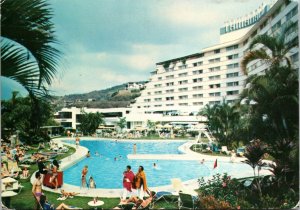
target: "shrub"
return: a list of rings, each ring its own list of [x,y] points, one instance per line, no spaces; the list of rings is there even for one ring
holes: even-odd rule
[[[232,178],[225,173],[224,173],[222,177],[221,174],[219,174],[213,175],[213,179],[208,180],[206,184],[203,178],[202,178],[198,180],[199,185],[200,195],[204,196],[208,196],[211,195],[216,199],[220,201],[224,201],[228,202],[231,206],[237,206],[239,197],[238,196],[240,188],[241,190],[240,183],[235,179],[230,179]]]
[[[223,201],[218,201],[213,195],[209,195],[207,196],[199,197],[199,201],[197,205],[199,209],[230,209],[232,208],[229,202]]]

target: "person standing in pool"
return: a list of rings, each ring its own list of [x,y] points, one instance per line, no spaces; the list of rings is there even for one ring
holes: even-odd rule
[[[136,154],[137,150],[137,145],[135,143],[133,146],[133,154]]]
[[[80,139],[77,135],[75,142],[76,142],[76,148],[77,150],[80,143]]]
[[[82,171],[81,180],[81,187],[83,188],[87,187],[86,176],[88,172],[88,167],[89,166],[85,165]]]
[[[147,184],[146,175],[144,171],[144,167],[143,166],[139,166],[138,172],[137,173],[135,177],[135,186],[137,190],[138,197],[141,199],[143,199],[144,195],[144,191],[145,192],[150,195]]]
[[[134,174],[131,170],[131,166],[129,165],[127,165],[126,169],[127,170],[123,172],[123,195],[122,199],[124,200],[127,198],[125,197],[130,197],[130,196],[132,192],[132,186],[134,179]]]

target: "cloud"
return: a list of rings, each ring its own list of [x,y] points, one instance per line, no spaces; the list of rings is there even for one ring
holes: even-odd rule
[[[191,1],[177,1],[172,4],[171,4],[166,8],[161,9],[159,12],[161,17],[167,20],[169,24],[173,24],[180,27],[197,27],[206,26],[214,24],[218,18],[218,12],[210,9],[204,4],[197,4],[197,2]],[[178,28],[179,31],[182,28]]]

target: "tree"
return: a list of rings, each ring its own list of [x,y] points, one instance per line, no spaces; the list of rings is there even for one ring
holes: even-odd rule
[[[122,133],[123,130],[126,126],[127,122],[126,121],[126,117],[122,117],[118,119],[120,120],[117,122],[117,124],[121,130]]]
[[[52,80],[57,72],[58,63],[59,63],[61,52],[53,46],[58,43],[55,34],[53,21],[52,23],[53,12],[48,3],[44,0],[1,0],[1,66],[1,76],[7,77],[19,83],[28,91],[31,96],[38,97],[47,95],[47,85],[51,85]]]
[[[156,125],[155,122],[151,121],[152,120],[147,120],[147,127],[149,131],[149,133],[154,134],[155,134],[155,129]]]
[[[18,130],[23,141],[30,143],[41,141],[48,139],[47,134],[45,135],[40,132],[40,127],[48,125],[49,120],[54,118],[54,111],[48,102],[42,100],[37,102],[32,100],[34,98],[26,97],[18,97],[18,92],[13,92],[13,97],[9,100],[3,100],[1,107],[1,130],[3,135],[4,133],[4,138],[9,138],[9,136]],[[34,108],[36,112],[33,112],[33,106]]]
[[[250,114],[250,127],[252,138],[258,138],[268,145],[267,151],[274,159],[275,165],[271,165],[272,171],[276,177],[277,183],[273,186],[279,189],[288,189],[291,187],[298,192],[299,180],[299,163],[298,158],[299,150],[298,146],[299,140],[298,136],[299,130],[299,88],[298,69],[294,68],[288,55],[289,51],[293,48],[299,45],[298,36],[294,38],[290,39],[290,32],[297,29],[297,23],[287,23],[279,33],[273,36],[261,35],[254,38],[250,45],[250,50],[242,60],[242,68],[246,73],[246,67],[251,61],[259,59],[268,64],[268,70],[262,75],[253,75],[248,77],[246,82],[247,86],[241,94],[241,100],[246,99],[250,106],[249,112]],[[256,50],[251,50],[259,44],[264,47]],[[277,180],[286,180],[289,179],[289,182],[283,182]]]
[[[256,36],[251,42],[249,46],[250,51],[245,55],[241,62],[241,68],[244,73],[247,74],[247,65],[251,62],[255,60],[261,60],[270,65],[270,67],[279,66],[284,63],[289,67],[291,67],[291,60],[287,55],[290,50],[298,46],[299,44],[298,35],[290,41],[288,36],[291,32],[297,30],[297,22],[291,23],[293,22],[287,22],[280,32],[272,36],[265,34]],[[258,49],[254,50],[252,49],[258,45],[264,46]]]
[[[257,187],[259,191],[259,195],[262,196],[262,193],[259,181],[259,172],[260,168],[266,165],[262,162],[264,155],[266,152],[266,146],[259,140],[254,140],[246,147],[246,151],[244,155],[246,159],[247,160],[241,161],[251,166],[253,170],[254,176],[256,181]],[[255,171],[257,167],[258,172],[258,174],[257,172],[258,177],[256,177],[256,173]]]
[[[239,119],[240,119],[238,110],[236,106],[231,105],[227,102],[224,100],[222,104],[216,104],[212,106],[211,106],[207,104],[204,108],[204,109],[199,112],[200,115],[206,116],[208,120],[207,124],[210,130],[217,139],[222,145],[230,146],[230,143],[231,145],[233,139],[236,138],[235,134],[237,130],[237,126],[239,125]]]
[[[81,115],[80,120],[79,120],[81,124],[80,125],[81,131],[86,135],[90,135],[94,133],[99,126],[99,125],[104,123],[103,117],[102,117],[101,113],[98,112],[94,113],[87,113],[83,111],[82,111]]]

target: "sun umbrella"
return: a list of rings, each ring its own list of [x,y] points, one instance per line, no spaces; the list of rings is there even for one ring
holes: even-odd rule
[[[10,183],[18,181],[10,177],[7,177],[1,180],[3,184],[4,183]]]

